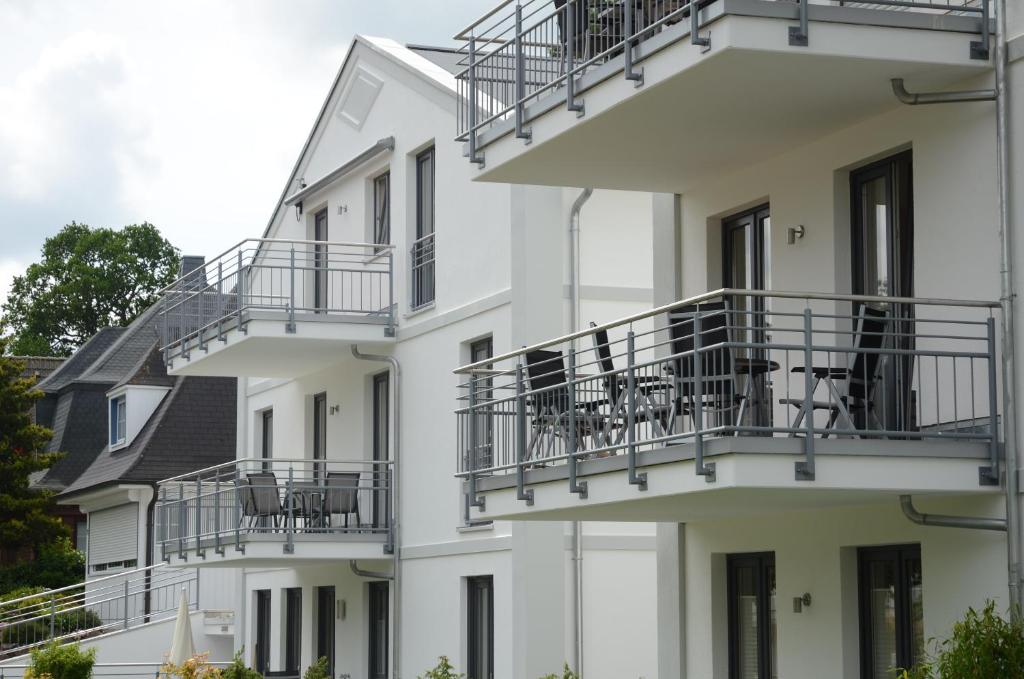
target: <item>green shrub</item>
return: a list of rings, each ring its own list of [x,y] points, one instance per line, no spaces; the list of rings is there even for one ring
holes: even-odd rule
[[[954,624],[952,636],[936,645],[933,657],[926,659],[913,668],[901,670],[900,679],[988,679],[1007,677],[1024,677],[1024,624],[1018,619],[1006,620],[995,612],[995,603],[989,600],[980,613],[972,608],[968,609],[961,620]]]
[[[303,676],[303,679],[330,679],[330,675],[328,673],[328,659],[325,657],[319,657],[313,664],[308,667]]]
[[[576,673],[571,670],[567,663],[564,663],[563,668],[563,672],[560,678],[558,674],[552,673],[540,678],[542,679],[579,679],[579,677]]]
[[[35,587],[23,587],[12,591],[0,598],[0,619],[18,611],[32,606],[35,613],[12,622],[0,630],[0,643],[8,644],[31,643],[49,639],[51,627],[49,601],[43,588]],[[71,610],[58,608],[54,611],[53,622],[54,636],[59,637],[71,633],[100,627],[103,623],[100,617],[93,611],[80,608]],[[37,594],[21,601],[9,604],[4,602]]]
[[[61,644],[53,642],[42,647],[31,650],[30,664],[24,675],[26,679],[40,679],[45,676],[55,679],[91,679],[93,667],[95,661],[96,649],[90,649],[84,652],[79,648],[78,644]]]
[[[85,579],[85,558],[83,553],[75,549],[68,537],[62,537],[53,543],[41,546],[35,559],[0,567],[0,592],[6,597],[27,586],[54,589],[80,583]]]
[[[463,679],[464,675],[455,671],[447,656],[440,656],[438,664],[435,668],[428,670],[424,676],[417,679]]]
[[[255,670],[248,667],[243,660],[244,647],[235,653],[232,663],[223,669],[221,673],[222,679],[263,679],[262,674]]]

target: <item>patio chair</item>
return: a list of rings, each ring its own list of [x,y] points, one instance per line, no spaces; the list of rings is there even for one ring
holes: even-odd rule
[[[618,428],[619,432],[613,443],[620,444],[627,431],[620,425],[628,420],[626,409],[628,404],[628,378],[625,372],[616,371],[607,330],[601,329],[593,332],[594,346],[601,372],[605,374],[602,381],[611,407],[607,422],[606,433],[610,433],[611,428]],[[656,375],[635,375],[634,379],[636,402],[639,407],[635,415],[635,422],[657,424],[663,433],[669,430],[672,418],[672,404],[657,395],[666,395],[671,385]],[[590,325],[593,329],[597,325],[591,321]]]
[[[527,444],[526,459],[535,458],[534,449],[539,449],[545,432],[549,435],[548,454],[554,449],[555,438],[560,438],[568,444],[569,427],[575,414],[575,434],[577,449],[584,448],[588,436],[596,440],[603,430],[604,420],[599,410],[610,402],[604,399],[594,400],[577,399],[574,409],[571,402],[562,351],[536,350],[526,353],[528,389],[533,393],[529,401],[532,411],[532,423],[535,434]]]
[[[853,362],[851,367],[811,366],[810,370],[815,380],[810,397],[810,414],[807,407],[807,400],[794,398],[780,399],[780,404],[791,405],[799,409],[793,428],[800,428],[804,418],[811,416],[814,411],[824,410],[830,412],[826,430],[832,430],[841,417],[849,430],[857,430],[853,416],[858,414],[866,425],[871,418],[878,424],[874,399],[882,356],[881,352],[888,334],[891,318],[889,312],[861,305],[854,334]],[[812,398],[821,383],[826,385],[829,396],[827,401],[817,401]],[[805,365],[791,368],[792,373],[805,374]],[[846,394],[842,393],[837,386],[836,381],[846,381]]]
[[[779,368],[778,363],[764,358],[735,355],[735,349],[730,346],[730,328],[734,314],[725,301],[685,306],[669,314],[672,353],[678,356],[668,367],[676,376],[675,410],[677,415],[689,415],[693,421],[698,403],[714,417],[715,426],[741,426],[746,411],[755,399],[754,381]],[[694,325],[698,313],[700,317],[701,392],[697,394]],[[739,377],[745,378],[745,386],[741,393],[736,387]]]
[[[349,516],[355,513],[356,521],[356,527],[360,525],[359,507],[357,493],[359,482],[359,472],[328,472],[326,478],[326,493],[324,505],[325,522],[329,525],[331,516],[335,514],[343,514],[345,518],[344,528],[349,528]]]
[[[275,530],[281,527],[281,521],[285,514],[281,500],[280,491],[276,477],[273,472],[252,472],[245,477],[242,492],[242,521],[249,520],[249,528],[266,528],[268,523]]]

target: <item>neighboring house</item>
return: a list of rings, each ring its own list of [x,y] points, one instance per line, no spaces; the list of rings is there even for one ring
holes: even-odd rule
[[[655,281],[654,305],[647,312],[594,331],[576,342],[585,352],[603,333],[617,350],[610,378],[625,386],[628,435],[604,459],[516,455],[522,434],[506,437],[466,479],[479,502],[470,516],[527,521],[537,527],[578,519],[657,521],[657,676],[729,679],[831,677],[881,679],[922,659],[929,639],[946,639],[968,607],[1021,605],[1019,497],[1016,493],[1022,407],[1008,353],[1024,347],[1004,314],[1022,301],[1000,281],[1022,276],[1024,121],[1024,17],[1017,2],[811,2],[733,1],[620,3],[617,11],[590,12],[582,0],[507,4],[466,29],[458,135],[478,182],[589,186],[657,192],[653,224],[639,218],[624,228],[639,234],[653,227],[653,251],[639,258],[615,253],[616,269],[647,268]],[[516,364],[530,359],[523,350],[493,362],[494,378],[485,388],[539,400],[544,393],[515,379]],[[462,427],[491,417],[496,405],[485,398],[472,405],[452,400]],[[528,351],[574,349],[555,332]],[[437,452],[437,464],[462,456],[463,446]],[[627,590],[647,584],[634,573],[622,573]],[[1008,24],[1008,33],[994,35],[990,12]],[[588,657],[584,677],[608,676]],[[622,616],[616,623],[626,631],[641,619]],[[474,379],[468,366],[458,372],[468,388]],[[566,410],[579,410],[586,396],[576,396]]]
[[[46,378],[59,367],[66,359],[62,357],[38,356],[12,356],[13,359],[25,363],[25,368],[22,374],[23,377],[34,377],[38,381]]]
[[[384,38],[355,38],[264,233],[205,265],[205,287],[183,279],[166,294],[161,311],[171,326],[184,315],[189,326],[169,330],[165,355],[170,375],[222,375],[239,377],[237,463],[161,482],[157,502],[158,551],[173,565],[196,567],[202,575],[234,567],[240,580],[234,643],[259,670],[297,675],[319,656],[328,657],[332,677],[418,676],[445,654],[472,679],[514,676],[534,679],[574,662],[574,598],[578,590],[586,619],[581,640],[594,677],[654,676],[656,653],[654,525],[641,523],[586,523],[575,554],[571,525],[492,521],[487,514],[471,517],[451,462],[459,439],[449,401],[458,387],[452,369],[568,330],[572,289],[580,292],[580,322],[605,321],[650,307],[653,284],[647,264],[617,266],[616,256],[646,263],[652,247],[649,233],[627,227],[653,219],[650,194],[596,191],[580,230],[578,281],[571,276],[570,215],[581,190],[474,184],[459,147],[449,140],[456,121],[458,52],[400,45]],[[486,456],[489,439],[508,435],[511,419],[476,430],[476,455]],[[577,563],[584,576],[574,586]],[[601,388],[589,398],[604,401]]]

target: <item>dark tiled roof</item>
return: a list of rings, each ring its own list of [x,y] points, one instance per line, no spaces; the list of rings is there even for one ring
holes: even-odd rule
[[[108,350],[127,329],[120,327],[108,327],[100,330],[84,344],[55,371],[39,383],[39,388],[48,393],[58,392],[80,376],[84,371],[88,370],[97,359]]]
[[[158,305],[153,305],[132,322],[111,346],[101,355],[79,376],[78,380],[97,383],[117,384],[131,375],[142,361],[159,342],[157,328],[158,316],[157,311]]]
[[[163,386],[170,387],[174,385],[175,378],[167,374],[161,351],[157,346],[153,346],[148,354],[141,358],[134,371],[119,382],[114,388],[128,385],[139,386]]]
[[[12,356],[13,359],[24,363],[25,367],[22,373],[23,377],[36,377],[37,381],[41,381],[57,370],[66,359],[62,357],[19,356],[18,356]]]
[[[235,457],[235,418],[236,382],[235,378],[179,377],[144,427],[129,446],[115,451],[104,449],[89,468],[63,492],[65,496],[110,483],[150,483],[205,467],[229,461]]]
[[[48,452],[63,452],[64,456],[49,469],[37,485],[58,490],[65,488],[92,464],[107,442],[107,404],[104,387],[94,387],[90,388],[82,387],[66,391],[59,396],[47,396],[56,401],[52,427],[54,435],[47,447]]]

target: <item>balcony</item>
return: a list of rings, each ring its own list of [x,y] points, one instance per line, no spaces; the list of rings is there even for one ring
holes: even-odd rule
[[[169,563],[193,566],[284,566],[352,559],[381,559],[393,551],[392,528],[391,462],[267,458],[246,458],[159,482],[156,510],[156,545],[161,558]]]
[[[887,500],[908,493],[956,494],[998,492],[999,466],[996,327],[998,303],[737,290],[719,290],[460,368],[461,381],[457,413],[459,469],[475,518],[673,521]]]
[[[937,90],[990,71],[988,3],[977,0],[879,0],[868,2],[817,0],[570,0],[563,4],[546,0],[507,0],[455,37],[464,41],[457,140],[465,142],[465,154],[480,167],[479,180],[682,193],[702,178],[757,162],[899,106],[891,87],[892,78],[906,78],[909,89]]]
[[[320,241],[248,239],[183,277],[162,291],[158,309],[165,363],[172,374],[296,378],[337,362],[339,354],[351,343],[389,343],[394,336],[393,255],[391,246]]]

